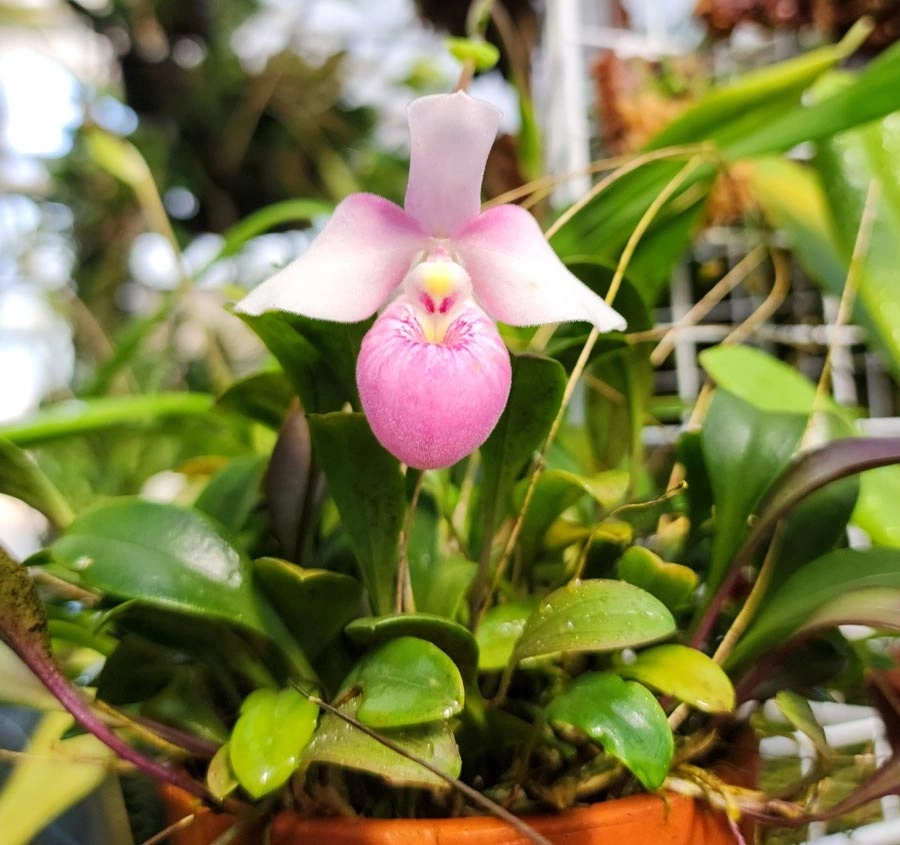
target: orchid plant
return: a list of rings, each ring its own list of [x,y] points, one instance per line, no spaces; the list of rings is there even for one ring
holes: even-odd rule
[[[556,225],[550,242],[528,210],[511,204],[481,209],[481,180],[499,121],[498,110],[462,91],[423,97],[410,104],[411,160],[404,209],[370,193],[344,198],[306,252],[239,302],[235,312],[272,353],[266,368],[235,380],[222,394],[180,393],[91,399],[0,431],[0,488],[41,510],[54,526],[47,547],[22,564],[0,549],[0,694],[45,709],[59,701],[81,728],[57,713],[41,740],[66,759],[123,757],[132,767],[261,826],[284,807],[309,815],[425,816],[494,811],[536,841],[544,841],[517,817],[645,791],[677,791],[769,823],[788,824],[839,814],[899,787],[897,755],[827,810],[811,803],[813,776],[771,795],[720,780],[713,767],[757,703],[775,697],[792,726],[813,738],[822,776],[837,762],[821,740],[806,699],[835,693],[874,700],[896,727],[886,644],[897,629],[900,565],[893,502],[900,442],[861,436],[853,413],[828,399],[826,390],[763,351],[731,343],[710,347],[700,359],[710,382],[673,443],[643,437],[665,412],[654,400],[652,372],[671,339],[650,317],[672,242],[687,244],[699,208],[723,163],[739,160],[776,196],[771,178],[772,153],[830,136],[900,109],[900,53],[894,50],[827,97],[801,99],[805,90],[853,48],[854,37],[711,94],[668,127],[647,153],[615,171]],[[162,438],[171,419],[202,425],[204,446],[174,467],[187,482],[172,501],[120,494],[73,508],[66,477],[54,472],[54,447],[87,440],[102,459],[120,428]],[[860,273],[866,243],[879,244],[870,190],[860,204],[852,253],[836,242],[829,267]],[[760,246],[779,292],[785,257],[759,230]],[[26,806],[24,776],[0,795],[0,830],[8,807]],[[849,549],[846,528],[851,521],[868,532],[872,548]],[[870,626],[871,635],[850,643],[839,630],[846,621]],[[107,768],[95,765],[68,797],[102,779]],[[857,173],[845,175],[841,198],[858,196]],[[875,287],[863,287],[862,307],[876,310]],[[19,763],[25,773],[42,763],[39,753]],[[19,824],[23,845],[40,825]],[[739,114],[747,132],[726,131]]]

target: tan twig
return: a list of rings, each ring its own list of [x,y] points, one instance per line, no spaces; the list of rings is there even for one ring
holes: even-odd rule
[[[761,263],[766,253],[766,247],[760,244],[748,253],[699,300],[688,312],[669,328],[650,356],[650,361],[653,366],[659,366],[663,363],[675,344],[675,337],[680,330],[695,325],[707,315],[711,309],[742,281]]]

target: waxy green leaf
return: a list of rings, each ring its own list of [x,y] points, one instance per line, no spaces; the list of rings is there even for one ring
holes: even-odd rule
[[[749,529],[748,519],[757,509],[765,493],[787,466],[799,445],[807,425],[807,415],[764,412],[720,387],[715,393],[702,428],[701,443],[714,498],[716,528],[707,582],[709,589],[714,590],[724,578],[731,558],[740,546]]]
[[[466,627],[445,618],[423,613],[407,613],[380,617],[366,617],[357,619],[350,623],[345,630],[347,637],[355,643],[371,648],[401,637],[415,637],[433,644],[452,659],[462,676],[467,682],[473,678],[478,661],[478,646],[472,634]]]
[[[279,362],[298,395],[304,408],[311,413],[323,413],[340,410],[347,401],[358,408],[358,398],[355,376],[355,364],[363,336],[371,325],[371,321],[349,324],[337,323],[314,319],[281,311],[268,311],[258,315],[242,313],[238,315],[259,337]]]
[[[512,383],[507,405],[497,425],[481,449],[483,479],[480,485],[480,506],[483,512],[481,539],[491,537],[497,522],[509,507],[512,490],[517,477],[543,443],[560,406],[566,380],[565,372],[560,364],[552,359],[522,355],[512,357]]]
[[[677,629],[670,611],[657,599],[645,591],[621,581],[597,579],[572,583],[555,591],[542,600],[538,608],[527,621],[515,651],[516,660],[567,651],[605,651],[647,644],[671,636]]]
[[[285,651],[300,674],[309,679],[315,674],[276,613],[253,582],[251,563],[245,555],[233,546],[217,524],[196,510],[137,499],[123,498],[110,501],[81,514],[51,547],[54,558],[76,574],[83,585],[122,599],[137,599],[146,604],[227,622],[253,630],[269,638]]]
[[[548,722],[575,726],[600,744],[608,754],[620,760],[648,790],[656,790],[662,785],[671,764],[674,748],[673,737],[665,713],[653,694],[638,682],[624,680],[615,674],[598,672],[583,675],[577,679],[570,688],[552,701],[545,711]]]
[[[530,601],[512,602],[492,607],[485,614],[476,632],[476,638],[479,648],[479,671],[497,671],[506,667],[513,655],[515,647],[525,628],[526,622],[537,607],[537,600]]]
[[[406,508],[405,490],[399,462],[377,442],[363,414],[332,413],[324,415],[312,414],[308,417],[317,457],[325,473],[330,490],[359,563],[361,576],[376,614],[386,613],[393,606],[395,578],[399,549],[399,537]]]
[[[668,609],[674,612],[685,605],[689,600],[697,586],[698,576],[696,572],[688,567],[677,563],[664,562],[660,557],[645,547],[631,545],[621,556],[618,563],[619,576],[622,580],[642,589],[659,599]]]
[[[431,643],[414,637],[392,639],[366,654],[347,677],[338,698],[356,693],[356,716],[360,722],[375,728],[396,728],[446,720],[461,712],[465,697],[463,680],[457,667],[447,654]]]
[[[277,369],[257,373],[235,381],[228,388],[216,401],[216,406],[242,415],[277,430],[281,425],[294,397],[294,391],[283,373]]]
[[[615,670],[620,676],[638,681],[663,693],[674,697],[703,712],[716,713],[730,713],[735,707],[735,692],[730,680],[721,667],[701,651],[680,644],[664,644],[640,651],[633,661],[617,666]]]
[[[266,466],[264,457],[251,454],[236,457],[215,473],[193,503],[195,509],[216,520],[230,531],[236,533],[244,529],[253,511],[259,506],[262,496],[261,485]]]
[[[253,567],[256,578],[269,600],[310,660],[315,660],[340,633],[348,622],[359,612],[364,596],[362,585],[352,576],[320,569],[306,569],[278,558],[264,557],[254,561]]]
[[[289,688],[279,691],[268,689],[256,690],[245,699],[228,745],[231,768],[241,785],[255,800],[281,787],[299,766],[301,755],[315,732],[318,716],[318,707],[294,689]]]
[[[302,764],[304,768],[314,763],[330,764],[367,772],[375,775],[394,785],[444,790],[450,788],[446,782],[422,766],[380,743],[334,714],[328,713],[323,716],[319,727],[303,756]],[[378,732],[400,746],[409,753],[427,761],[450,777],[458,777],[461,771],[461,758],[451,725],[446,720],[402,728],[382,729]],[[349,715],[354,716],[352,702],[345,709]]]
[[[808,700],[804,697],[790,690],[782,690],[776,694],[775,701],[781,711],[793,727],[805,734],[812,742],[818,754],[823,757],[830,757],[833,752],[828,743],[824,730],[816,718]]]

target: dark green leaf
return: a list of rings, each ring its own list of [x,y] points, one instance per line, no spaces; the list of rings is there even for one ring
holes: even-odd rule
[[[396,615],[356,619],[347,626],[346,634],[354,642],[369,648],[403,637],[415,637],[433,644],[447,654],[453,660],[466,682],[473,678],[478,661],[478,648],[474,637],[467,628],[446,618],[424,613],[407,613]]]
[[[716,713],[730,713],[735,707],[735,694],[731,681],[720,666],[701,651],[678,644],[664,644],[640,651],[633,661],[616,667],[616,671],[620,676],[638,681],[663,693],[674,697],[703,712]]]
[[[259,315],[239,315],[261,339],[282,366],[307,412],[322,413],[339,410],[347,401],[358,407],[358,397],[355,380],[355,365],[361,341],[372,322],[344,324],[321,321],[285,312],[270,311]]]
[[[134,598],[151,605],[228,622],[257,631],[277,643],[289,654],[297,669],[308,678],[315,676],[277,615],[253,584],[251,562],[232,545],[215,523],[197,511],[168,504],[126,498],[111,501],[80,515],[52,546],[54,557],[77,574],[84,585],[120,598]]]
[[[252,513],[260,504],[262,479],[265,468],[265,459],[261,456],[250,454],[234,458],[213,476],[194,502],[194,508],[219,522],[231,532],[236,533],[244,529]]]
[[[421,562],[414,564],[410,559],[410,571],[416,607],[421,611],[451,620],[456,619],[463,605],[463,601],[477,573],[477,564],[462,557],[454,557],[434,560],[426,564]]]
[[[294,392],[290,384],[281,371],[274,370],[257,373],[234,382],[217,400],[216,406],[257,421],[273,429],[279,429],[294,397]]]
[[[806,415],[766,413],[719,387],[715,393],[702,428],[702,446],[714,496],[716,526],[708,579],[709,588],[715,589],[725,576],[732,556],[740,546],[748,530],[748,518],[756,511],[761,499],[789,462],[800,442],[807,425]]]
[[[310,659],[315,661],[322,652],[341,632],[346,624],[358,614],[363,601],[363,588],[357,580],[347,575],[320,569],[305,569],[280,559],[265,557],[254,561],[254,573],[273,606],[280,614],[285,624]]]
[[[59,491],[26,453],[10,441],[0,438],[0,492],[18,499],[38,510],[57,526],[64,528],[71,521],[73,514],[71,507]]]
[[[742,665],[761,652],[785,642],[801,630],[814,614],[837,599],[853,603],[852,594],[860,590],[900,590],[900,551],[893,549],[874,548],[863,551],[844,549],[833,552],[810,563],[796,572],[782,585],[773,591],[740,641],[728,662],[729,666]]]
[[[195,667],[181,667],[177,669],[168,685],[144,702],[141,708],[141,714],[160,723],[168,724],[219,745],[227,739],[228,732],[221,720],[211,696],[206,673]]]
[[[386,613],[392,607],[396,567],[398,561],[399,537],[406,506],[404,485],[398,461],[377,442],[362,414],[335,413],[309,416],[316,456],[324,471],[343,524],[358,560],[362,578],[375,614]]]
[[[781,711],[793,727],[803,732],[812,742],[820,756],[827,757],[831,756],[832,752],[823,729],[817,720],[807,699],[789,690],[783,690],[775,696],[775,701]]]
[[[281,787],[299,766],[301,755],[315,732],[318,716],[318,707],[294,689],[288,688],[277,692],[269,689],[252,692],[243,703],[229,743],[229,760],[233,771],[241,785],[255,800]]]
[[[541,601],[539,608],[528,619],[515,651],[516,660],[567,651],[604,651],[647,644],[670,636],[676,631],[675,622],[667,608],[649,593],[622,581],[599,579],[573,583],[555,591]]]
[[[529,356],[512,356],[512,385],[507,405],[496,427],[481,449],[483,478],[480,487],[481,496],[480,501],[484,517],[482,538],[491,538],[497,521],[505,512],[516,479],[543,443],[560,406],[566,379],[562,366],[556,360]]]
[[[602,746],[606,752],[623,762],[647,789],[656,790],[662,785],[671,764],[674,748],[673,736],[664,712],[653,694],[638,682],[626,681],[614,674],[599,672],[583,675],[576,680],[569,689],[553,700],[546,710],[547,719],[552,723],[571,725],[581,730]]]

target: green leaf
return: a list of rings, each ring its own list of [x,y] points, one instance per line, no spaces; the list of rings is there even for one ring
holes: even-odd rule
[[[476,71],[482,72],[492,69],[497,63],[500,56],[499,48],[485,40],[459,37],[450,37],[445,40],[447,48],[453,57],[462,63],[472,61]]]
[[[695,571],[681,564],[664,562],[660,557],[645,547],[631,546],[621,556],[618,563],[619,576],[622,580],[642,589],[659,599],[671,611],[676,611],[684,606],[689,600],[697,586],[698,576]]]
[[[420,611],[452,620],[457,617],[462,606],[465,596],[477,573],[477,564],[462,557],[450,557],[425,562],[420,559],[416,564],[410,558],[410,572],[416,607]]]
[[[544,442],[561,403],[566,377],[562,366],[553,359],[528,356],[512,356],[512,382],[509,399],[500,420],[481,450],[483,478],[480,487],[480,505],[484,514],[482,540],[492,537],[497,520],[505,513],[516,478]]]
[[[345,626],[358,613],[363,601],[363,588],[357,580],[347,575],[320,569],[307,569],[277,558],[265,557],[256,560],[253,565],[256,578],[272,604],[309,659],[315,661],[327,646],[338,637]]]
[[[0,438],[0,493],[19,499],[42,513],[57,526],[63,528],[70,523],[74,515],[67,501],[31,458],[24,451],[8,440]]]
[[[817,720],[807,699],[789,690],[782,690],[775,695],[775,701],[781,711],[793,727],[803,732],[812,742],[818,754],[826,758],[832,756],[832,750],[828,743],[824,730]]]
[[[85,400],[71,400],[52,405],[25,421],[0,427],[0,436],[22,447],[31,447],[62,438],[105,431],[110,428],[125,425],[151,426],[168,419],[206,415],[213,409],[213,397],[207,394],[178,392],[131,396],[117,396]]]
[[[142,704],[141,713],[152,720],[180,728],[190,734],[218,744],[225,742],[228,732],[217,712],[209,687],[209,678],[201,667],[177,667],[170,683]]]
[[[399,537],[406,506],[404,485],[399,462],[378,443],[362,414],[333,413],[324,415],[310,415],[309,420],[316,456],[324,471],[343,524],[359,563],[361,575],[375,614],[387,613],[393,604],[395,575],[399,550]]]
[[[700,356],[701,363],[719,385],[764,410],[811,413],[816,386],[785,363],[750,347],[719,346],[704,351]],[[873,542],[900,548],[900,518],[894,505],[900,496],[900,467],[884,466],[883,460],[879,465],[883,468],[868,471],[860,480],[860,494],[852,521],[868,533]],[[849,411],[828,397],[825,405],[831,427],[842,437],[858,430]],[[840,425],[834,427],[835,418]]]
[[[406,636],[389,640],[366,654],[357,664],[345,680],[337,699],[357,691],[356,717],[361,722],[374,728],[397,728],[447,720],[462,711],[465,696],[463,680],[456,665],[445,652],[426,640]]]
[[[585,496],[590,496],[604,512],[622,500],[626,494],[629,483],[629,473],[618,470],[607,471],[588,478],[563,470],[547,470],[539,477],[522,525],[519,542],[527,560],[531,560],[537,552],[543,537],[556,519],[566,510],[575,504]],[[514,500],[519,510],[522,506],[530,481],[525,478],[515,488]]]
[[[856,590],[833,599],[820,606],[806,621],[800,630],[800,634],[821,629],[832,628],[847,624],[858,624],[880,629],[895,631],[900,630],[900,588],[873,587]]]
[[[571,725],[581,730],[602,746],[606,752],[622,762],[647,789],[654,790],[661,786],[668,772],[673,757],[674,741],[665,713],[653,694],[637,682],[627,681],[611,673],[598,672],[582,675],[546,708],[547,719],[552,723]]]
[[[214,798],[221,801],[229,795],[240,785],[230,765],[230,747],[228,742],[220,747],[211,760],[207,769],[206,778],[207,787]]]
[[[127,498],[110,501],[80,515],[51,547],[54,558],[77,575],[84,585],[122,599],[138,599],[143,603],[188,614],[229,622],[262,633],[282,647],[302,674],[311,679],[315,675],[277,615],[253,583],[250,560],[232,545],[215,523],[197,511],[172,505]]]
[[[448,619],[425,613],[406,613],[379,617],[366,617],[354,620],[346,628],[346,635],[352,641],[369,648],[403,637],[414,637],[431,643],[449,656],[456,665],[463,678],[467,681],[473,679],[478,661],[478,647],[472,633],[465,627]]]
[[[256,333],[279,362],[298,395],[305,410],[310,413],[324,413],[340,410],[347,401],[357,408],[359,401],[356,387],[355,366],[362,338],[370,326],[372,321],[349,324],[328,322],[279,311],[268,311],[259,315],[239,314],[240,318]]]
[[[266,467],[265,457],[251,454],[234,458],[212,477],[194,502],[194,508],[219,522],[231,532],[236,533],[244,529],[252,513],[260,505],[262,480]]]
[[[779,414],[762,411],[720,387],[714,394],[702,430],[702,448],[712,488],[715,507],[715,530],[711,560],[707,581],[710,589],[715,589],[724,577],[733,554],[737,551],[748,531],[748,519],[756,510],[764,494],[789,463],[801,440],[807,425],[807,416],[798,414]]]
[[[33,733],[25,751],[25,756],[18,762],[0,794],[0,827],[3,831],[3,845],[27,845],[59,815],[96,789],[109,775],[109,768],[115,758],[114,753],[90,733],[63,739],[75,721],[68,713],[58,712],[45,715]]]
[[[445,790],[449,787],[447,783],[413,760],[408,759],[362,732],[336,715],[328,713],[323,718],[303,757],[302,766],[307,767],[313,763],[330,764],[374,774],[393,785]],[[458,777],[461,770],[461,759],[450,722],[441,721],[409,727],[393,729],[382,729],[379,733],[401,746],[407,752],[427,761],[450,777]],[[353,706],[346,706],[345,710],[352,716]]]
[[[701,711],[711,713],[727,713],[733,711],[735,704],[735,694],[731,681],[720,666],[701,651],[678,644],[664,644],[640,651],[633,661],[616,667],[615,671],[622,677],[638,681],[663,693],[674,697]]]
[[[294,689],[288,688],[280,691],[268,690],[256,690],[245,699],[228,745],[231,768],[241,785],[255,800],[281,787],[299,766],[301,757],[315,731],[318,717],[318,707]]]
[[[235,381],[218,399],[216,403],[217,407],[239,414],[276,430],[280,427],[294,397],[294,391],[282,371],[274,370],[257,373]]]
[[[506,667],[513,655],[515,647],[525,628],[526,622],[537,607],[537,600],[532,601],[512,602],[491,607],[485,614],[476,632],[476,638],[479,648],[479,671],[497,671]]]
[[[810,414],[815,396],[815,385],[795,369],[762,351],[749,346],[719,345],[703,351],[700,355],[700,363],[716,384],[759,410],[774,413]]]
[[[767,599],[733,652],[725,668],[742,665],[760,653],[785,642],[801,630],[816,613],[834,601],[843,599],[849,601],[852,594],[859,590],[900,590],[900,550],[884,548],[872,548],[864,551],[845,549],[835,551],[808,564],[796,572]]]
[[[676,630],[675,621],[666,607],[650,594],[622,581],[598,579],[572,583],[549,594],[528,620],[515,651],[516,660],[567,651],[605,651],[647,644],[671,636]]]

